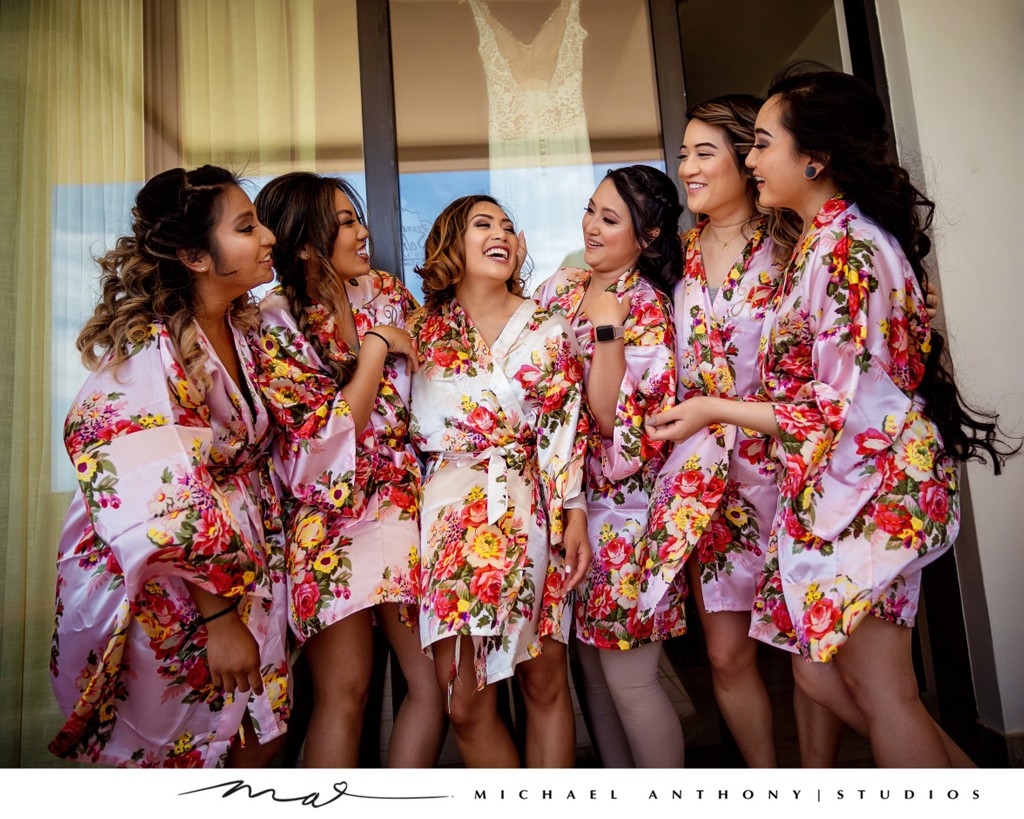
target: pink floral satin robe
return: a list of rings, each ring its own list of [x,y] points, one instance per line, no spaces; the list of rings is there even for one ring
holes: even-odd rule
[[[80,482],[66,517],[58,553],[56,625],[51,650],[52,686],[67,720],[49,750],[70,760],[125,766],[166,767],[212,767],[222,764],[248,708],[261,742],[283,733],[289,710],[286,606],[279,508],[268,456],[270,418],[257,396],[253,364],[243,335],[234,332],[251,407],[202,335],[199,342],[209,356],[204,368],[212,383],[205,389],[186,377],[176,348],[163,325],[156,324],[117,370],[91,373],[65,420],[65,443]],[[185,581],[214,594],[239,599],[238,610],[259,644],[264,694],[236,696],[212,685],[206,654],[207,632]]]
[[[403,357],[388,355],[369,425],[357,437],[344,393],[300,329],[280,288],[267,295],[261,304],[260,338],[256,341],[260,383],[267,403],[282,430],[275,458],[278,471],[296,501],[290,504],[286,531],[291,627],[300,642],[353,613],[383,603],[401,603],[413,619],[418,601],[418,520],[419,466],[408,436],[409,377]],[[402,283],[390,274],[374,270],[370,275],[345,282],[360,340],[371,327],[382,324],[404,327],[407,316],[417,305]],[[330,357],[339,361],[356,358],[324,307],[316,305],[307,310],[307,326]]]
[[[645,617],[653,613],[683,576],[684,563],[695,549],[705,611],[751,611],[756,585],[762,571],[772,523],[778,506],[777,463],[770,454],[767,437],[737,427],[714,425],[675,445],[661,471],[653,494],[647,537],[638,545],[638,563],[644,570],[639,602]],[[773,259],[773,245],[761,220],[715,296],[709,292],[699,239],[706,220],[684,236],[684,274],[673,295],[677,350],[678,397],[680,401],[699,395],[740,398],[759,392],[761,384],[758,356],[764,323],[771,311],[781,270]]]
[[[420,308],[409,324],[418,342],[421,366],[412,379],[412,438],[428,462],[422,488],[422,600],[420,612],[421,642],[426,649],[439,640],[470,634],[475,645],[475,671],[479,688],[512,675],[517,664],[540,654],[545,637],[567,642],[571,615],[566,599],[556,594],[564,576],[564,502],[580,495],[583,476],[586,414],[582,412],[582,356],[566,322],[525,299],[489,349],[459,303],[454,300],[436,310]]]
[[[777,316],[766,341],[760,368],[768,401],[773,402],[781,439],[776,448],[783,470],[780,505],[771,551],[759,589],[752,634],[777,645],[794,646],[810,661],[829,661],[865,616],[873,615],[898,624],[912,625],[917,609],[921,569],[950,546],[959,528],[958,466],[951,458],[941,455],[941,440],[916,393],[930,348],[930,331],[920,287],[898,243],[845,199],[837,197],[825,204],[782,282]]]
[[[684,606],[685,584],[681,585],[653,618],[641,619],[637,605],[641,568],[636,561],[636,542],[646,531],[651,492],[669,450],[667,443],[652,441],[646,434],[644,419],[674,404],[676,389],[675,361],[671,309],[650,284],[635,271],[626,272],[611,288],[621,302],[628,300],[631,308],[624,322],[626,371],[620,387],[613,439],[603,439],[595,422],[587,441],[587,494],[588,528],[594,558],[588,575],[578,588],[575,612],[577,638],[588,644],[607,649],[625,649],[674,636],[685,632]],[[595,342],[592,324],[579,309],[590,281],[590,270],[565,268],[542,284],[534,295],[542,305],[569,318],[584,354],[587,374]]]

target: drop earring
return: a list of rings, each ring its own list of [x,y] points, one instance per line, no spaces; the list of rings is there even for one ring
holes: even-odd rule
[[[818,169],[814,168],[812,165],[808,164],[804,171],[804,175],[806,179],[811,180],[815,179],[818,174]]]

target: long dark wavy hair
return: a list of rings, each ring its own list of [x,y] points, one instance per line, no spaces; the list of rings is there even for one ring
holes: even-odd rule
[[[342,279],[330,262],[339,227],[334,196],[339,189],[351,201],[358,221],[365,225],[361,200],[350,184],[343,179],[309,172],[291,172],[278,177],[266,184],[256,196],[255,203],[259,220],[275,234],[274,266],[280,286],[299,329],[339,384],[344,385],[352,377],[357,361],[353,355],[340,360],[331,356],[316,333],[310,330],[308,307],[323,306],[339,325],[340,310],[350,310]],[[302,250],[308,250],[309,259],[301,259]],[[368,239],[371,254],[373,242]]]
[[[639,273],[658,291],[671,298],[674,286],[681,279],[683,262],[679,231],[679,220],[683,211],[675,184],[666,174],[652,167],[644,165],[634,165],[607,171],[606,178],[612,181],[619,195],[624,201],[629,212],[634,233],[641,245],[638,261]]]
[[[205,165],[190,171],[178,167],[153,176],[138,192],[132,212],[131,233],[118,238],[113,249],[96,259],[101,269],[101,298],[75,342],[86,367],[94,371],[105,364],[115,369],[129,357],[133,347],[149,337],[152,322],[162,321],[178,350],[185,372],[197,385],[208,386],[203,366],[207,356],[199,342],[199,334],[194,321],[197,306],[192,274],[179,257],[179,251],[190,253],[205,251],[218,258],[211,238],[220,214],[221,197],[240,181],[233,173],[219,166]],[[231,306],[231,321],[243,331],[256,325],[256,311],[248,295],[240,297]]]
[[[783,70],[772,82],[767,97],[779,96],[781,123],[794,138],[797,150],[820,161],[839,189],[863,211],[898,241],[923,291],[929,278],[923,262],[932,247],[928,233],[936,206],[913,184],[907,171],[889,158],[885,110],[879,97],[867,83],[853,76],[825,69],[817,64],[799,63]],[[940,431],[946,452],[961,460],[990,460],[997,475],[1006,458],[1020,450],[1021,444],[1012,446],[1000,437],[997,425],[998,414],[970,407],[956,387],[945,338],[932,327],[932,349],[926,360],[924,375],[917,389],[926,402],[927,414]]]
[[[425,308],[435,309],[454,298],[456,288],[463,278],[465,266],[465,251],[464,238],[474,206],[482,202],[492,203],[507,213],[497,200],[487,195],[477,194],[461,197],[453,201],[437,216],[425,241],[424,263],[414,269],[422,278]],[[518,266],[506,282],[507,291],[518,296],[523,296],[523,284]]]
[[[767,232],[773,243],[773,256],[776,262],[783,264],[787,261],[800,234],[794,215],[788,212],[762,207],[758,201],[756,184],[751,172],[744,163],[754,145],[756,116],[764,101],[752,95],[742,94],[720,96],[692,106],[687,112],[688,119],[694,119],[722,129],[739,172],[745,178],[747,199],[754,212],[753,220],[759,219],[759,215],[768,215]]]

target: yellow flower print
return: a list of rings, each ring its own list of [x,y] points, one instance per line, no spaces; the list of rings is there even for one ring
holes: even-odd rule
[[[812,583],[808,588],[805,594],[804,603],[806,607],[823,598],[823,593],[821,592],[817,583]]]
[[[483,531],[478,534],[474,540],[471,548],[474,553],[485,560],[490,561],[495,559],[500,555],[501,540],[491,531]]]
[[[159,427],[168,424],[166,417],[161,414],[146,414],[138,418],[139,425],[147,429]]]
[[[479,404],[471,399],[470,395],[465,394],[460,395],[460,406],[463,412],[469,413],[476,409]]]
[[[718,385],[718,389],[722,392],[727,392],[732,389],[734,382],[732,374],[728,367],[720,366],[716,371],[716,378]]]
[[[915,438],[904,442],[899,453],[907,471],[914,479],[925,480],[931,475],[934,465],[934,458],[929,439]]]
[[[415,546],[411,546],[409,552],[407,560],[409,567],[413,567],[418,566],[420,562],[419,555],[419,549]]]
[[[298,391],[291,386],[287,385],[283,385],[275,389],[272,395],[273,400],[278,404],[284,406],[294,406],[300,402],[300,396]]]
[[[624,651],[630,649],[630,643],[626,640],[619,639],[618,643],[619,649]]]
[[[166,546],[172,543],[173,539],[168,532],[153,527],[148,531],[147,536],[151,542],[158,546]]]
[[[684,467],[684,471],[687,471],[699,469],[700,465],[700,458],[698,454],[694,454],[685,462]]]
[[[313,563],[314,570],[319,573],[323,574],[327,574],[334,570],[338,564],[338,558],[337,554],[331,551],[321,552]]]
[[[842,633],[849,635],[852,627],[856,622],[860,620],[863,612],[867,611],[870,607],[871,603],[869,599],[863,598],[854,602],[843,609],[842,622]]]
[[[740,507],[734,506],[726,509],[725,516],[728,520],[736,526],[740,527],[744,526],[748,522],[749,518],[745,511]]]
[[[247,587],[253,584],[255,580],[255,572],[251,570],[248,570],[243,573],[243,584]]]
[[[193,735],[189,732],[185,732],[176,740],[174,747],[174,755],[183,755],[189,753],[193,748]]]
[[[767,271],[762,271],[758,277],[759,283],[763,285],[768,285],[772,283],[771,277]]]
[[[98,468],[98,462],[86,452],[75,458],[74,465],[79,481],[85,482],[91,480]]]
[[[280,348],[278,343],[271,334],[268,333],[261,336],[260,341],[260,346],[262,350],[272,357],[276,357],[278,355]]]
[[[457,610],[459,614],[464,613],[470,609],[472,604],[469,600],[465,599],[460,599],[457,605]]]
[[[467,500],[471,503],[483,499],[485,496],[485,490],[480,486],[474,486],[467,496]]]
[[[637,599],[638,595],[639,578],[636,573],[631,572],[621,575],[615,591],[615,595],[617,599],[622,600],[633,601]]]
[[[317,546],[323,542],[325,535],[325,528],[322,521],[319,516],[314,515],[306,518],[301,522],[296,531],[294,538],[299,549],[309,549]]]
[[[607,543],[611,541],[615,535],[610,524],[604,522],[599,533],[599,543]]]
[[[330,501],[336,509],[340,509],[344,507],[350,498],[351,492],[351,487],[346,481],[340,481],[330,488],[328,496]]]

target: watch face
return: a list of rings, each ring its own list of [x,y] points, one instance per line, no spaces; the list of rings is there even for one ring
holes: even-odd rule
[[[610,325],[600,325],[595,328],[595,339],[600,342],[611,341],[624,336],[623,328]]]

